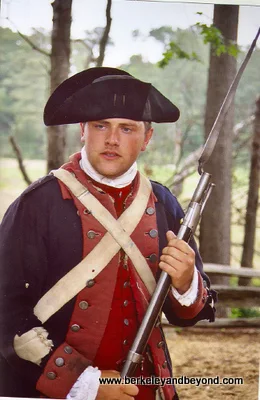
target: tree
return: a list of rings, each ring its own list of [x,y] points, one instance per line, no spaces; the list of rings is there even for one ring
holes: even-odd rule
[[[97,67],[101,67],[103,64],[104,59],[105,55],[105,51],[109,38],[109,34],[111,26],[112,21],[111,14],[111,10],[112,0],[107,0],[106,15],[106,22],[107,20],[106,26],[103,33],[102,37],[99,44],[99,55],[96,61],[96,65]]]
[[[227,115],[219,136],[217,144],[205,170],[213,175],[213,181],[216,185],[203,214],[200,231],[200,251],[204,262],[210,262],[218,264],[230,264],[230,252],[231,240],[230,236],[231,214],[231,183],[232,161],[232,135],[234,115],[234,105],[232,105]],[[208,83],[205,118],[205,137],[209,133],[222,103],[236,72],[236,59],[228,54],[222,54],[218,57],[215,53],[213,44],[211,45],[210,56],[210,63],[208,77]],[[221,32],[226,41],[236,42],[237,34],[239,6],[223,5],[214,5],[214,19],[213,23]],[[223,278],[216,278],[213,282],[223,283]]]
[[[46,98],[46,86],[48,83],[48,76],[46,72],[49,68],[49,58],[37,51],[32,51],[29,43],[22,39],[19,33],[13,32],[7,28],[0,28],[1,51],[0,58],[1,69],[0,76],[0,106],[1,110],[0,117],[0,141],[1,155],[11,157],[13,153],[8,140],[10,135],[15,137],[19,144],[22,153],[28,158],[43,158],[45,151],[45,132],[42,122],[42,111]],[[35,46],[41,46],[43,51],[48,48],[49,42],[49,38],[46,32],[37,32],[35,30],[29,38],[33,41]]]
[[[57,87],[60,84],[68,77],[70,65],[70,39],[71,17],[72,0],[56,0],[52,3],[53,11],[53,22],[51,59],[50,82],[50,92],[52,93]],[[62,125],[63,126],[51,126],[47,128],[48,143],[47,160],[47,171],[60,167],[64,162],[64,154],[66,142],[66,127]]]
[[[258,195],[260,184],[260,96],[256,102],[256,108],[254,124],[254,132],[252,140],[251,161],[248,196],[245,223],[245,231],[243,249],[241,264],[242,267],[252,268],[253,263],[254,247],[256,232],[256,223],[259,194]],[[244,278],[239,278],[239,285],[247,285],[250,283],[250,279]]]

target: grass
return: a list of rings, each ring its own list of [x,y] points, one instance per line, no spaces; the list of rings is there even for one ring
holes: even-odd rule
[[[25,182],[19,169],[17,161],[14,159],[8,159],[10,158],[5,159],[1,158],[0,161],[0,191],[6,190],[11,192],[14,190],[17,192],[21,193],[27,186],[26,182]],[[46,170],[46,162],[42,160],[25,160],[24,165],[31,181],[34,181],[45,174]]]

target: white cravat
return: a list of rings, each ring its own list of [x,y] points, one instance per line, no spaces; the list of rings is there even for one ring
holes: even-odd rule
[[[88,160],[85,148],[84,146],[81,151],[81,159],[79,163],[81,168],[88,175],[97,182],[110,186],[117,188],[121,188],[129,185],[134,179],[137,173],[137,165],[136,161],[125,173],[120,176],[113,179],[104,176],[100,174],[96,171]]]

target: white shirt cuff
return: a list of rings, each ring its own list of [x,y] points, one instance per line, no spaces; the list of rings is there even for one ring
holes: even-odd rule
[[[88,366],[84,371],[79,377],[71,389],[69,393],[66,398],[70,400],[95,400],[96,398],[99,387],[99,379],[101,375],[101,371],[96,367]]]
[[[175,298],[182,306],[186,306],[187,307],[193,304],[195,301],[197,297],[198,287],[198,272],[196,267],[194,267],[194,270],[193,279],[190,287],[185,293],[181,294],[173,287],[172,288],[172,293]]]

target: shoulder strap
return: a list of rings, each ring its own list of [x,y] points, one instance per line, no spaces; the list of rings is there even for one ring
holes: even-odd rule
[[[95,278],[101,272],[120,249],[122,247],[131,259],[140,277],[151,295],[155,287],[155,280],[145,258],[130,237],[131,234],[141,219],[147,205],[151,191],[151,185],[148,179],[141,175],[140,186],[137,195],[132,203],[125,211],[117,221],[102,204],[70,173],[64,169],[53,171],[53,174],[65,184],[69,189],[108,231],[92,251],[76,266],[62,278],[39,300],[34,309],[34,313],[43,323],[47,320],[65,304],[76,295],[84,288],[86,280]]]

